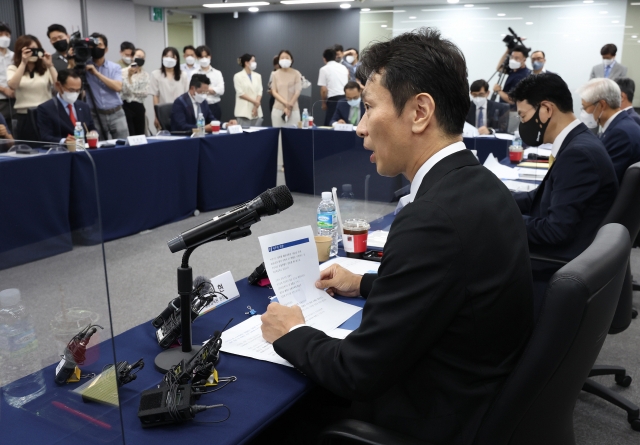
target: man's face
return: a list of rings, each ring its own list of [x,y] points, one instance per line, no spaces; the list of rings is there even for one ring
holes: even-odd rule
[[[373,151],[370,158],[371,162],[376,163],[377,172],[383,176],[393,177],[407,170],[407,157],[411,148],[412,122],[412,115],[409,107],[405,106],[403,113],[399,117],[394,106],[391,94],[388,89],[381,85],[381,74],[375,74],[367,83],[362,95],[366,111],[357,128],[357,134],[364,139],[364,148]]]
[[[74,92],[80,93],[82,88],[82,83],[80,78],[68,77],[64,85],[57,81],[57,88],[60,93],[69,92],[76,93]]]
[[[471,96],[475,98],[476,97],[487,97],[488,93],[483,86],[479,91],[474,92],[470,92]]]
[[[526,58],[523,53],[522,53],[518,51],[513,51],[511,55],[511,59],[518,61],[521,65],[522,68],[525,64]]]
[[[521,123],[527,122],[533,117],[536,111],[536,107],[534,107],[526,100],[516,102],[517,110],[518,115]],[[544,123],[548,121],[551,116],[550,111],[549,102],[543,101],[540,105],[539,117],[541,122]]]
[[[49,34],[50,42],[52,45],[56,42],[61,40],[65,40],[69,41],[69,36],[66,34],[62,32],[58,31],[53,31]]]
[[[190,87],[190,91],[191,95],[195,97],[195,95],[196,93],[201,94],[207,94],[209,85],[202,83],[199,88],[195,88],[194,86]]]
[[[544,58],[543,53],[538,51],[539,52],[535,52],[531,55],[531,59],[532,63],[535,62],[539,62],[546,63],[546,59]]]
[[[7,31],[0,31],[0,36],[11,37],[11,34]]]
[[[97,46],[98,48],[102,48],[106,50],[106,47],[102,38],[98,37],[97,39],[98,43]]]
[[[355,100],[361,97],[361,92],[356,88],[345,89],[345,94],[346,100]]]
[[[126,57],[133,59],[133,54],[134,54],[133,50],[129,49],[125,49],[127,50],[121,51],[121,58],[123,58],[124,59]]]
[[[336,60],[341,60],[343,57],[343,51],[336,51]]]
[[[602,55],[603,60],[611,60],[615,58],[615,56],[608,54],[604,55]]]
[[[196,55],[194,50],[189,49],[184,52],[184,57],[185,59],[190,56],[191,57],[196,58]]]

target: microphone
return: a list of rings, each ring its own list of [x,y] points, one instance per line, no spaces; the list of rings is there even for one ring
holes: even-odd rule
[[[249,235],[248,228],[253,224],[260,221],[260,217],[273,215],[290,207],[293,203],[293,198],[287,186],[279,186],[268,190],[252,200],[237,207],[224,214],[220,215],[181,234],[168,242],[168,246],[172,253],[194,247],[222,236],[230,240]]]

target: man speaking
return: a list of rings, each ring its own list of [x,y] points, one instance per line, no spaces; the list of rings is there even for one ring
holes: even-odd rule
[[[433,29],[425,28],[368,47],[357,75],[364,85],[363,100],[367,111],[356,128],[380,175],[392,177],[403,173],[411,182],[410,201],[399,213],[391,227],[378,275],[357,276],[336,265],[324,270],[317,285],[332,294],[366,297],[361,326],[341,341],[305,325],[300,308],[271,304],[262,318],[263,337],[274,345],[276,352],[322,387],[353,402],[347,414],[431,443],[470,444],[488,407],[513,369],[532,330],[532,287],[526,234],[520,213],[509,191],[496,176],[481,165],[462,142],[462,132],[469,104],[466,62],[460,50]]]

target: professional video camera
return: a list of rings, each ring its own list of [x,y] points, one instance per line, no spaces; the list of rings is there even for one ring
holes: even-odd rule
[[[70,42],[70,46],[73,50],[73,58],[75,61],[75,70],[83,72],[86,67],[86,62],[92,58],[91,54],[91,50],[96,47],[99,43],[98,39],[91,37],[82,38],[80,31],[76,31],[71,35]]]
[[[506,45],[510,53],[516,46],[520,45],[524,46],[524,44],[521,38],[509,27],[508,29],[510,33],[506,35],[503,39],[503,41]],[[531,51],[531,48],[524,47],[528,50],[526,51]]]

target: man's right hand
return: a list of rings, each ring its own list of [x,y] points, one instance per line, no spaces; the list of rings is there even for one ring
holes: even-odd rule
[[[65,144],[75,143],[75,137],[72,135],[68,135],[65,141]]]
[[[478,129],[480,135],[489,135],[490,133],[490,132],[486,126],[483,126]]]
[[[320,272],[320,280],[316,282],[316,287],[319,289],[326,289],[327,293],[332,296],[336,295],[340,295],[348,297],[355,297],[360,295],[360,284],[363,276],[354,274],[338,265],[335,264]]]
[[[0,137],[5,138],[9,135],[8,134],[7,129],[5,125],[0,124]]]
[[[341,119],[336,122],[339,124],[345,124],[346,122],[342,119]]]

